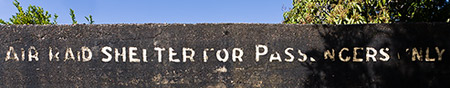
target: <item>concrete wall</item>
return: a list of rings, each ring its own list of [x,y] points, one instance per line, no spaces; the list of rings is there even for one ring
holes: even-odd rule
[[[0,87],[7,87],[449,87],[450,77],[450,50],[450,25],[445,23],[402,23],[396,24],[342,25],[297,25],[275,24],[112,24],[90,25],[0,25]]]

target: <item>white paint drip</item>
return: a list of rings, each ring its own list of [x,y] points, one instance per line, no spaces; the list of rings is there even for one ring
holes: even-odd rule
[[[214,72],[215,72],[218,73],[216,72],[222,73],[223,72],[227,72],[227,68],[224,66],[221,67],[214,70]]]

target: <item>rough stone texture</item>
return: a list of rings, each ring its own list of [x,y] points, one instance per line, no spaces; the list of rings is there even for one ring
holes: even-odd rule
[[[340,25],[304,25],[270,24],[112,24],[90,25],[0,25],[0,87],[7,87],[147,87],[345,87],[450,87],[450,25],[445,23],[403,23],[397,24]],[[373,47],[378,50],[385,47],[389,48],[390,61],[365,62],[365,49],[360,51],[358,57],[364,58],[364,62],[343,62],[338,60],[334,61],[324,59],[324,51],[334,49],[338,52],[343,47],[350,48],[350,52],[356,47]],[[106,57],[100,50],[105,46],[121,49],[123,47],[137,47],[137,58],[142,58],[142,49],[147,49],[149,62],[132,63],[128,62],[101,62],[102,58]],[[429,57],[437,58],[435,47],[446,50],[443,55],[442,61],[433,62],[419,61],[411,61],[411,53],[404,51],[415,47],[422,50],[424,55],[427,47],[431,48]],[[39,61],[21,61],[5,60],[9,46],[13,46],[21,58],[20,48],[24,48],[26,58],[28,58],[28,48],[33,45],[39,53]],[[66,49],[71,47],[74,52],[80,51],[82,46],[87,46],[93,51],[93,60],[86,62],[70,61],[63,61]],[[299,49],[309,57],[313,57],[317,62],[308,61],[304,62],[297,61],[291,62],[281,61],[269,62],[270,54],[278,52],[283,60],[288,57],[284,52],[287,47],[294,48],[292,52],[296,59],[302,57],[295,52]],[[243,62],[219,62],[216,57],[216,51],[222,49],[227,49],[230,54],[233,48],[240,48],[244,50]],[[168,62],[168,47],[173,48],[177,54],[175,57],[181,59],[182,47],[189,47],[195,50],[195,62],[188,61],[180,63]],[[269,49],[267,55],[262,56],[259,62],[255,62],[255,48],[257,44],[266,45]],[[49,46],[60,53],[60,61],[48,61]],[[167,49],[163,52],[163,62],[157,62],[157,55],[153,48],[160,47]],[[208,52],[209,58],[208,62],[202,62],[204,48],[214,48],[215,50]],[[344,56],[352,56],[352,53],[343,53]],[[377,58],[383,56],[377,54]]]

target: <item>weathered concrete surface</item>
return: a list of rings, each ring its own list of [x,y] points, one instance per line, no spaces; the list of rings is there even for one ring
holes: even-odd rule
[[[116,24],[94,25],[0,25],[0,87],[7,87],[450,87],[450,35],[450,25],[445,23],[411,23],[407,24],[381,24],[359,25],[296,25],[274,24]],[[129,59],[125,62],[114,62],[114,48],[118,48],[120,53],[123,46],[128,51],[130,47],[137,47],[135,58],[143,58],[142,49],[147,49],[148,62],[132,63]],[[233,48],[240,48],[244,51],[243,62],[233,62],[230,55],[228,62],[219,62],[216,56],[217,50],[226,49],[231,55]],[[390,57],[388,61],[366,62],[367,47],[373,47],[378,51],[384,48],[389,48],[388,53]],[[78,53],[84,45],[92,51],[92,60],[84,62],[75,60],[64,61],[67,48],[71,48],[76,59]],[[173,48],[177,54],[173,57],[182,60],[182,47],[192,48],[195,52],[195,62],[169,62],[169,48]],[[260,61],[255,62],[256,45],[267,45],[268,53],[260,57]],[[108,57],[100,51],[106,46],[112,47],[112,62],[102,62],[102,58]],[[28,51],[32,45],[38,52],[39,61],[28,61]],[[18,55],[20,61],[6,60],[10,45]],[[324,59],[324,51],[335,49],[335,61]],[[349,62],[344,62],[339,59],[338,53],[343,48],[350,48],[347,52],[343,53],[342,57],[348,56],[352,58]],[[53,54],[59,51],[59,61],[49,61],[49,46],[53,49]],[[284,60],[289,57],[285,52],[286,48],[293,48],[292,54],[296,58],[292,63]],[[305,62],[301,62],[296,59],[303,58],[296,50],[301,50],[304,54],[314,58],[315,62],[309,59]],[[353,61],[353,50],[356,46],[364,48],[356,53],[356,57],[363,58],[363,62]],[[421,55],[422,61],[412,61],[414,47]],[[157,61],[158,55],[154,48],[159,47],[166,49],[162,53],[162,62]],[[269,62],[270,55],[280,53],[281,61]],[[208,62],[203,62],[203,50],[212,48],[216,50],[206,52],[209,57]],[[428,47],[428,58],[435,58],[436,61],[425,61]],[[442,60],[437,60],[442,49],[448,50],[443,52]],[[383,58],[379,51],[376,58]],[[21,47],[24,53],[24,60],[21,54]],[[32,56],[36,53],[31,48]],[[12,52],[9,57],[13,57]]]

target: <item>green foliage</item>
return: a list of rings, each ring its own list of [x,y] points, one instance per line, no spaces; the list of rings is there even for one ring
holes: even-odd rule
[[[56,13],[54,15],[53,24],[57,24],[56,19],[57,21],[58,15]]]
[[[390,4],[391,10],[393,17],[393,22],[449,22],[450,18],[450,2],[449,2],[445,0],[391,0]]]
[[[387,0],[293,0],[293,8],[289,11],[284,13],[284,19],[283,23],[296,24],[356,24],[377,23],[389,23],[389,17],[387,8],[385,4],[382,4]]]
[[[44,11],[43,8],[42,8],[38,6],[30,5],[24,12],[23,7],[21,7],[19,2],[16,0],[13,3],[15,7],[16,7],[19,12],[12,16],[12,18],[8,19],[11,21],[9,22],[5,22],[5,21],[0,19],[0,24],[56,24],[56,20],[58,16],[55,14],[52,22],[49,20],[53,17],[52,16],[51,14],[48,14],[48,11]]]
[[[0,24],[8,24],[8,23],[1,19],[0,20]]]
[[[19,12],[12,16],[13,17],[9,19],[10,21],[11,22],[7,22],[1,19],[0,20],[0,24],[57,24],[57,20],[58,16],[56,13],[54,15],[48,14],[48,11],[46,11],[42,8],[38,6],[30,5],[24,12],[23,8],[17,0],[15,0],[13,3]],[[77,22],[75,19],[75,15],[73,10],[71,8],[70,10],[70,15],[72,19],[73,24],[77,24]],[[89,15],[89,20],[86,16],[85,18],[89,21],[89,24],[93,24],[94,22],[91,15]],[[49,20],[52,19],[53,19],[53,21]]]
[[[70,10],[70,16],[72,20],[72,24],[77,24],[77,21],[75,19],[75,15],[73,10],[71,8]]]
[[[94,22],[91,15],[89,15],[89,18],[85,16],[85,19],[90,23],[88,24],[93,24]]]
[[[293,8],[283,14],[284,18],[283,23],[294,24],[356,24],[379,23],[404,22],[446,22],[446,20],[450,20],[450,10],[449,3],[444,0],[439,1],[425,0],[362,0],[293,0]]]

